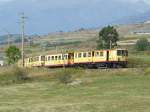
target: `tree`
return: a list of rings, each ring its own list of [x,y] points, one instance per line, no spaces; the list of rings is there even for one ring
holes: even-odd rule
[[[119,39],[119,35],[116,29],[112,26],[106,26],[108,27],[104,27],[99,33],[99,38],[97,42],[97,48],[100,49],[110,49],[115,47],[116,45],[117,47],[117,42]]]
[[[5,51],[7,59],[9,66],[11,64],[15,64],[21,57],[21,51],[15,46],[11,46]]]
[[[139,39],[136,44],[136,46],[135,44],[136,50],[140,51],[144,51],[149,49],[150,47],[149,48],[150,44],[149,41],[145,38],[141,39]]]

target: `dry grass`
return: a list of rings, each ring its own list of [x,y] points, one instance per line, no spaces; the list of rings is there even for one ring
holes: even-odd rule
[[[58,83],[57,79],[49,80],[42,79],[38,80],[34,80],[31,82],[20,84],[14,84],[6,86],[0,85],[0,111],[3,112],[100,112],[142,112],[150,112],[150,97],[149,93],[150,91],[149,86],[150,76],[149,72],[145,72],[148,70],[143,71],[143,69],[137,69],[105,70],[92,70],[74,69],[68,69],[71,74],[73,75],[74,79],[78,79],[82,81],[79,85],[75,85],[71,86]],[[61,75],[63,70],[64,69],[50,69],[48,74],[54,74]],[[38,74],[40,70],[43,71],[43,69],[34,69],[33,71]],[[149,73],[146,75],[144,75],[144,72]],[[31,75],[32,74],[32,70],[30,70]],[[39,76],[41,75],[36,75]],[[45,77],[47,76],[42,76]]]

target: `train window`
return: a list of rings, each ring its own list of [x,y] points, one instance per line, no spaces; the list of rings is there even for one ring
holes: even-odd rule
[[[122,50],[118,50],[117,52],[117,56],[122,56]]]
[[[128,51],[126,50],[118,50],[117,52],[117,56],[128,56]]]
[[[62,55],[62,60],[64,60],[65,59],[65,55]]]
[[[88,57],[91,57],[92,55],[92,53],[90,52],[88,52]]]
[[[53,55],[51,59],[54,60],[54,56]]]
[[[58,60],[58,56],[55,56],[55,60]]]
[[[124,50],[122,50],[122,56],[126,56],[126,51]]]
[[[99,57],[100,55],[99,51],[98,53],[97,51],[95,54],[96,57]]]
[[[41,61],[45,61],[45,56],[41,56]]]
[[[65,58],[68,59],[68,55],[65,55]]]
[[[123,52],[123,56],[128,56],[128,51],[126,50],[121,51]]]
[[[78,58],[77,53],[75,53],[74,56],[76,58]]]
[[[78,56],[78,58],[81,58],[82,57],[82,53],[79,53]]]
[[[68,59],[68,55],[63,55],[63,60],[64,60]]]
[[[103,52],[100,52],[100,56],[104,56]]]
[[[61,56],[59,56],[59,60],[61,60]]]
[[[52,60],[51,59],[50,55],[49,57],[48,55],[48,61]]]
[[[83,53],[83,56],[84,58],[87,57],[87,53]]]

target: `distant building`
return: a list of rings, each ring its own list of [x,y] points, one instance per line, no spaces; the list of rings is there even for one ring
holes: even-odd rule
[[[134,32],[134,34],[141,35],[150,35],[150,32]]]
[[[0,60],[0,66],[4,66],[4,61]]]
[[[132,33],[139,35],[150,35],[150,30],[141,30],[137,31],[135,31]]]
[[[150,21],[146,21],[143,23],[148,24],[150,23]]]

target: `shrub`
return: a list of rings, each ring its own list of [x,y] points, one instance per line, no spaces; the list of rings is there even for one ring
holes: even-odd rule
[[[135,46],[137,51],[144,51],[148,49],[149,49],[150,44],[148,40],[144,38],[139,40],[138,40],[136,44],[136,46]]]
[[[146,68],[144,71],[145,75],[150,75],[150,68]]]
[[[16,67],[13,72],[13,74],[16,78],[17,81],[22,82],[26,81],[30,79],[26,71],[23,69]]]
[[[5,68],[3,72],[1,72],[0,77],[0,85],[7,85],[11,84],[24,83],[27,81],[28,81],[32,78],[29,77],[27,72],[26,71],[26,70],[16,67],[8,67],[10,68]]]
[[[67,84],[72,82],[71,78],[72,80],[72,76],[69,74],[65,73],[65,74],[59,76],[59,81],[64,84]]]
[[[57,76],[58,79],[60,83],[67,84],[72,82],[73,80],[72,73],[73,75],[74,71],[70,69],[62,69],[61,73]]]
[[[75,81],[76,78],[82,77],[85,72],[85,70],[81,68],[65,68],[67,69],[62,69],[58,72],[55,74],[57,74],[56,77],[59,81],[59,82],[64,84],[73,83],[71,82]]]

